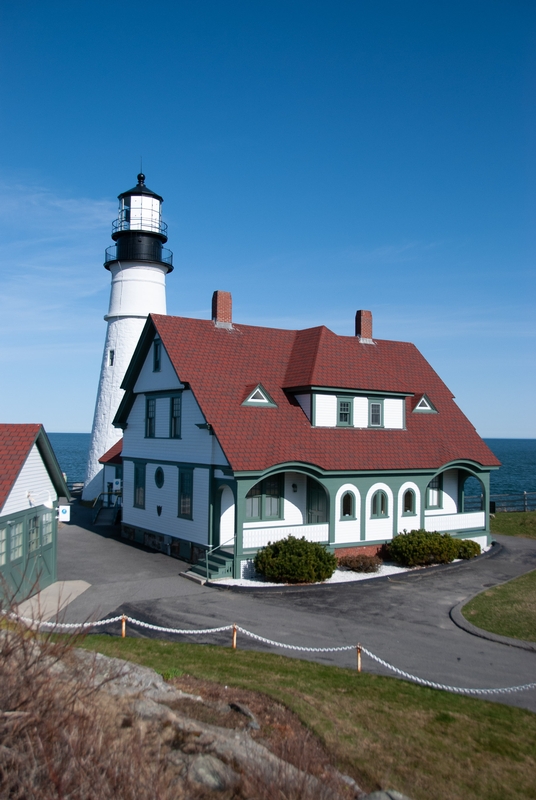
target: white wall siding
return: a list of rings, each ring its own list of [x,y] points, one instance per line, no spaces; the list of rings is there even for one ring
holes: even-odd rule
[[[404,429],[404,400],[397,398],[386,398],[384,401],[384,428],[395,429]]]
[[[296,399],[304,412],[311,422],[311,394],[295,394]]]
[[[442,473],[442,490],[441,494],[442,500],[442,507],[437,509],[427,509],[424,516],[430,516],[448,514],[455,514],[458,510],[458,469],[450,469]]]
[[[152,463],[146,464],[145,509],[134,508],[134,462],[124,461],[124,472],[123,522],[159,533],[182,538],[200,544],[208,544],[209,473],[207,468],[194,468],[193,473],[193,520],[178,518],[178,488],[179,470],[176,465]],[[164,484],[160,489],[155,485],[154,474],[159,465],[164,473]],[[161,506],[162,510],[158,516],[157,506]]]
[[[488,543],[488,538],[485,534],[485,536],[481,536],[465,537],[463,538],[465,539],[474,541],[480,545],[482,551],[483,549],[487,547]]]
[[[2,515],[11,514],[28,509],[33,506],[40,506],[50,498],[53,501],[57,500],[57,495],[47,469],[35,444],[31,449],[23,466],[11,490],[1,511]],[[31,498],[27,497],[30,492]]]
[[[359,491],[355,485],[349,483],[340,487],[336,494],[335,505],[335,544],[350,543],[358,542],[360,539],[360,529],[361,499]],[[343,519],[341,516],[341,506],[342,496],[348,491],[354,495],[354,503],[355,519]]]
[[[430,532],[436,531],[441,532],[485,528],[485,511],[479,512],[472,512],[457,514],[447,514],[428,516],[425,519],[425,529]]]
[[[303,473],[286,472],[284,479],[284,522],[291,524],[302,524],[306,521],[305,517],[306,513],[307,479]],[[295,493],[292,487],[294,485],[298,488]]]
[[[145,395],[138,395],[129,416],[128,425],[124,432],[123,457],[130,457],[209,464],[229,465],[216,438],[206,430],[197,428],[195,424],[205,424],[205,419],[192,392],[188,390],[182,393],[181,439],[145,438]],[[168,401],[167,419],[169,424],[169,399]]]
[[[250,549],[264,547],[270,542],[278,541],[291,535],[297,538],[305,537],[309,541],[327,543],[329,536],[329,524],[325,524],[298,526],[284,526],[276,528],[272,527],[249,529],[243,531],[243,545],[244,549]]]
[[[397,532],[401,533],[405,530],[409,531],[420,528],[421,500],[421,494],[418,486],[414,482],[408,481],[403,484],[399,490],[398,495],[398,507]],[[404,493],[409,490],[413,490],[415,497],[415,515],[403,515],[403,507]]]
[[[153,372],[153,348],[152,345],[138,376],[134,389],[134,393],[161,391],[176,390],[184,387],[180,382],[163,345],[161,347],[161,367],[159,372]]]
[[[368,420],[369,410],[368,398],[364,397],[354,397],[353,410],[353,426],[357,428],[368,428]]]
[[[229,486],[224,486],[221,490],[221,496],[220,507],[221,511],[220,522],[220,544],[227,543],[234,538],[235,530],[235,507],[234,494]]]
[[[334,395],[330,395],[316,394],[315,399],[315,426],[322,427],[336,427],[337,423],[337,397]]]
[[[366,536],[366,540],[374,540],[391,539],[393,536],[393,517],[394,511],[392,490],[384,483],[377,483],[371,487],[367,493],[365,502]],[[371,502],[373,494],[382,489],[386,493],[388,500],[388,516],[383,518],[371,518]]]

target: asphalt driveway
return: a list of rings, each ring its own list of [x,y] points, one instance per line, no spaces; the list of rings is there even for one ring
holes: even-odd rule
[[[476,637],[457,627],[448,615],[451,608],[484,588],[500,583],[536,568],[536,540],[497,536],[503,547],[497,555],[455,565],[386,578],[303,589],[244,593],[201,586],[178,576],[188,565],[121,540],[114,529],[91,526],[89,511],[74,504],[71,524],[64,524],[59,531],[58,580],[85,580],[91,587],[69,604],[64,614],[66,622],[97,619],[123,612],[152,624],[190,629],[215,627],[234,622],[255,633],[280,642],[309,647],[333,647],[360,642],[378,656],[408,672],[440,683],[475,688],[512,686],[536,681],[536,653]],[[316,654],[276,651],[346,667],[355,667],[355,651]],[[536,711],[536,690],[490,698]],[[188,637],[189,641],[231,644],[228,632],[216,636]],[[239,635],[238,647],[270,650],[275,649]],[[363,668],[369,672],[393,674],[364,656]]]

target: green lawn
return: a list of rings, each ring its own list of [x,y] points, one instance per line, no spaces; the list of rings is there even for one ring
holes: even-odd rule
[[[536,715],[521,709],[427,689],[402,681],[275,655],[220,647],[133,638],[124,640],[103,635],[91,635],[82,643],[84,647],[149,666],[161,673],[177,674],[177,670],[197,677],[252,690],[260,690],[289,707],[324,742],[338,767],[353,776],[364,789],[394,788],[417,800],[428,800],[432,797],[447,800],[536,798]]]
[[[485,630],[506,636],[531,641],[536,641],[536,569],[520,577],[481,593],[463,607],[462,612],[465,618],[473,624]]]
[[[498,513],[490,519],[490,526],[492,533],[513,536],[521,536],[536,539],[536,511],[528,512],[506,512]]]

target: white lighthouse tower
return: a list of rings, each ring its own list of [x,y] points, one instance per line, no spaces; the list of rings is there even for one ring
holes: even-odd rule
[[[104,490],[101,464],[97,460],[121,437],[121,432],[112,426],[112,422],[124,393],[120,386],[149,313],[166,314],[166,274],[172,270],[172,253],[162,246],[167,240],[167,225],[161,220],[161,209],[163,198],[145,186],[145,176],[140,172],[136,187],[119,195],[119,214],[112,227],[112,239],[116,243],[106,250],[104,267],[111,272],[112,279],[109,309],[105,319],[108,323],[95,410],[85,483],[82,496],[84,500],[91,500]]]

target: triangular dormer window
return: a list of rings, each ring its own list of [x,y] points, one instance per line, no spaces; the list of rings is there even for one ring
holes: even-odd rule
[[[243,401],[242,405],[249,406],[269,407],[273,408],[277,407],[275,402],[273,401],[268,393],[261,384],[258,384],[253,391],[249,393],[245,400]]]
[[[437,413],[437,409],[436,409],[431,401],[424,393],[413,410],[414,412],[431,413]]]

